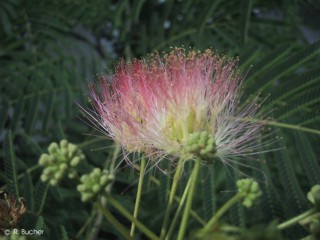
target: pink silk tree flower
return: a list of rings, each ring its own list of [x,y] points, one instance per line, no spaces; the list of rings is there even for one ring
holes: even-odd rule
[[[239,110],[238,107],[242,77],[237,68],[237,60],[219,56],[209,49],[204,52],[174,48],[162,58],[156,53],[145,59],[128,62],[121,61],[116,69],[115,74],[109,78],[103,77],[99,83],[90,85],[90,100],[95,110],[90,115],[94,123],[102,127],[110,138],[120,143],[127,152],[144,152],[148,157],[153,158],[167,156],[190,159],[198,157],[207,162],[219,159],[228,164],[235,156],[242,157],[256,153],[260,146],[257,140],[262,136],[258,133],[262,125],[253,121],[244,121],[244,119],[256,118],[258,114],[256,99]]]

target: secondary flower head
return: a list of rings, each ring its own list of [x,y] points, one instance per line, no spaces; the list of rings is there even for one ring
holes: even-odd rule
[[[199,157],[204,160],[209,161],[218,158],[226,162],[234,156],[240,156],[255,150],[256,144],[254,140],[260,137],[257,132],[262,125],[244,120],[256,116],[257,111],[255,100],[241,109],[237,109],[240,94],[239,93],[242,77],[237,68],[237,60],[232,59],[218,55],[210,50],[203,52],[175,48],[161,58],[157,52],[145,59],[128,62],[121,61],[112,77],[102,78],[99,83],[90,86],[91,91],[90,100],[96,111],[90,114],[94,121],[104,129],[111,138],[118,142],[129,152],[136,151],[142,152],[151,157],[157,157],[165,155],[176,157],[192,158]]]

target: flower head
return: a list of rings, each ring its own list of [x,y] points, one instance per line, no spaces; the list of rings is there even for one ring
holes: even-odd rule
[[[237,107],[240,97],[239,90],[242,78],[237,69],[237,60],[222,57],[209,50],[204,52],[194,51],[187,52],[180,48],[175,48],[161,58],[158,53],[151,55],[148,59],[136,60],[129,62],[121,61],[112,77],[107,81],[105,77],[97,84],[89,86],[91,90],[90,99],[96,111],[91,116],[107,133],[111,138],[118,142],[129,152],[134,151],[142,152],[151,157],[158,157],[162,155],[169,155],[175,157],[195,158],[200,156],[203,160],[210,161],[217,158],[226,161],[236,155],[240,156],[255,150],[254,140],[259,138],[258,131],[262,125],[253,122],[243,121],[243,118],[251,118],[257,115],[256,101],[254,101],[238,111]]]

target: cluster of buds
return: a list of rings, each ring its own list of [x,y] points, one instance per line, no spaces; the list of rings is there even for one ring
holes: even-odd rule
[[[257,182],[252,179],[247,178],[245,179],[241,179],[236,182],[236,184],[238,188],[238,192],[241,194],[242,198],[242,205],[243,205],[248,208],[250,208],[253,204],[256,199],[261,196],[262,193]]]
[[[64,139],[60,141],[60,145],[54,142],[49,145],[48,150],[49,154],[42,154],[39,160],[39,164],[44,167],[44,169],[41,176],[41,180],[45,182],[49,181],[49,183],[53,186],[57,185],[60,180],[66,175],[70,178],[74,178],[77,174],[76,167],[79,163],[85,159],[85,157],[81,150],[75,145],[71,143]]]
[[[190,135],[185,145],[184,149],[186,153],[190,153],[194,155],[194,156],[198,156],[203,160],[211,160],[213,159],[216,152],[215,143],[214,137],[207,132],[208,131],[204,131],[202,132],[197,132],[190,134]]]
[[[91,173],[82,175],[80,179],[81,183],[81,184],[78,185],[77,189],[81,194],[81,200],[84,202],[89,201],[89,200],[93,199],[106,190],[107,185],[108,185],[114,181],[114,175],[110,174],[108,170],[103,170],[102,172],[100,168],[95,168]]]

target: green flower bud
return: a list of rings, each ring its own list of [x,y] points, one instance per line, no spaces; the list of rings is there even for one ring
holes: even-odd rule
[[[248,198],[244,198],[243,202],[242,200],[242,205],[248,208],[249,208],[253,205],[253,201],[252,200]]]
[[[101,169],[99,168],[95,168],[92,173],[93,175],[91,176],[95,176],[99,177],[101,174]]]
[[[82,152],[79,156],[80,158],[80,160],[85,160],[85,156]]]
[[[98,184],[94,184],[96,185],[93,185],[92,189],[94,193],[96,193],[100,191],[101,186]]]
[[[44,175],[48,176],[53,175],[51,174],[55,171],[54,170],[52,167],[48,167],[44,169],[43,174]]]
[[[40,156],[39,163],[41,166],[46,166],[49,162],[49,155],[47,154],[43,154]]]
[[[90,177],[83,183],[88,189],[92,188],[93,184],[94,186],[95,180],[95,179]]]
[[[67,149],[68,147],[68,141],[65,139],[64,139],[60,141],[60,147],[63,149]]]
[[[54,174],[54,178],[57,180],[60,180],[63,176],[63,172],[59,172],[61,171],[57,172]]]
[[[46,182],[49,178],[49,176],[47,175],[42,174],[40,178],[41,181]]]
[[[188,146],[187,150],[192,153],[197,151],[198,149],[198,145],[197,144],[193,144],[193,145]]]
[[[70,164],[73,168],[74,167],[77,166],[80,162],[80,157],[76,156],[77,157],[72,158]]]
[[[107,175],[103,175],[102,177],[101,175],[100,181],[100,185],[105,185],[106,184],[108,180],[108,176]]]
[[[72,179],[76,177],[77,175],[78,174],[74,171],[68,173],[68,178]]]
[[[112,182],[116,179],[115,178],[113,174],[109,174],[108,176],[108,180],[111,182]]]
[[[68,146],[69,157],[72,157],[74,154],[75,156],[75,154],[77,150],[77,146],[73,144],[70,143]]]
[[[247,179],[249,178],[245,179],[238,180],[236,184],[238,188],[238,191],[241,195],[243,197],[242,202],[243,205],[248,208],[251,207],[256,199],[261,196],[262,193],[261,192],[258,183],[252,179]]]
[[[56,156],[50,155],[48,156],[49,164],[52,164],[58,162],[56,158],[54,157]]]
[[[69,153],[67,148],[61,148],[61,153],[64,159],[62,160],[67,159],[68,159],[68,155]]]
[[[59,165],[59,169],[63,171],[66,171],[68,169],[68,165],[65,163],[63,163]]]
[[[84,203],[85,202],[91,199],[92,195],[89,193],[84,193],[81,195],[81,199]]]
[[[208,132],[204,131],[200,133],[199,142],[200,145],[206,145],[208,138]]]
[[[86,180],[90,177],[87,175],[82,175],[80,179],[81,183],[82,182],[88,181]]]
[[[59,183],[58,182],[56,179],[52,179],[49,181],[50,185],[55,186]]]
[[[320,209],[320,185],[318,185],[320,184],[316,185],[311,188],[310,192],[308,192],[307,197],[310,202],[315,205],[316,208]]]
[[[51,154],[54,154],[58,151],[59,147],[57,143],[54,142],[50,144],[48,148],[48,152]]]
[[[86,189],[85,185],[79,185],[78,184],[77,189],[79,192],[84,192]]]

